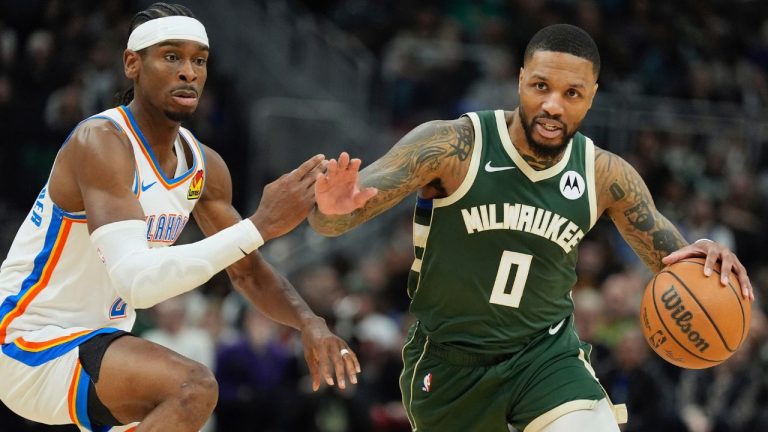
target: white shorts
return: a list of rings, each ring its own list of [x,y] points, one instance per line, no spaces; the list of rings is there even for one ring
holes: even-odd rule
[[[38,330],[29,332],[0,348],[0,400],[13,411],[23,417],[37,422],[54,425],[63,424],[75,424],[83,431],[93,431],[88,414],[88,394],[90,377],[80,364],[79,355],[79,346],[96,335],[116,332],[117,328],[107,328],[96,330],[81,328],[62,328],[54,326],[48,326]],[[110,431],[128,431],[136,426],[132,425],[111,428]]]

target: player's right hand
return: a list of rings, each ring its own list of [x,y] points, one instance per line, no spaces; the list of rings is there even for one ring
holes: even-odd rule
[[[721,263],[721,284],[726,287],[729,282],[728,278],[732,271],[738,278],[742,291],[742,295],[745,299],[754,300],[754,291],[746,269],[735,254],[723,245],[708,239],[701,239],[676,251],[663,258],[662,261],[665,265],[670,265],[685,258],[692,257],[705,257],[706,261],[703,267],[704,274],[708,277],[713,274],[713,269],[718,261]]]
[[[326,173],[320,173],[316,175],[315,193],[318,209],[321,213],[328,215],[344,215],[364,206],[368,200],[375,196],[379,191],[373,187],[362,188],[359,184],[359,172],[361,160],[356,158],[351,159],[348,153],[342,152],[338,160],[332,158],[328,163]]]
[[[314,156],[289,173],[285,174],[265,187],[257,210],[250,218],[259,231],[264,241],[284,235],[292,230],[305,219],[314,205],[314,184],[317,175],[325,169],[326,162],[324,155],[319,154]]]

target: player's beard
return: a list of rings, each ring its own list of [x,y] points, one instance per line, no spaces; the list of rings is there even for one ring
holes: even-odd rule
[[[181,123],[187,121],[191,119],[195,111],[185,112],[165,110],[164,113],[168,119],[177,122]]]
[[[562,140],[559,144],[553,145],[546,145],[539,142],[534,139],[532,130],[536,120],[541,118],[552,119],[556,119],[546,114],[539,114],[529,121],[521,105],[519,108],[519,113],[521,122],[525,136],[530,147],[536,156],[540,158],[551,159],[560,155],[565,149],[575,132],[569,133],[568,129],[566,124],[562,123]]]

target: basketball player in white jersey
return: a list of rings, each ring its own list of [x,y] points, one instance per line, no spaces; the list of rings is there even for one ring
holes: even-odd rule
[[[323,319],[315,315],[290,284],[263,260],[257,250],[264,242],[287,233],[303,221],[313,204],[314,179],[326,167],[323,155],[317,155],[266,187],[258,210],[243,221],[231,203],[231,179],[226,164],[216,152],[196,140],[180,123],[194,113],[205,83],[209,43],[204,27],[184,6],[156,3],[134,17],[124,57],[125,75],[134,82],[134,96],[130,103],[86,119],[77,126],[58,153],[50,177],[21,227],[0,272],[0,400],[22,417],[48,424],[75,424],[83,430],[196,431],[207,421],[217,401],[217,384],[210,370],[171,351],[128,334],[135,320],[135,309],[146,308],[197,287],[225,268],[234,284],[257,308],[274,320],[300,330],[315,391],[323,381],[344,388],[348,380],[355,384],[360,364],[345,342],[330,332]],[[192,214],[207,238],[193,244],[171,247]]]

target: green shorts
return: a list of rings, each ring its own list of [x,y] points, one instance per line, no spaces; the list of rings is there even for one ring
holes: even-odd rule
[[[548,328],[538,335],[520,352],[501,355],[476,354],[432,342],[419,328],[418,322],[411,327],[403,352],[404,367],[400,380],[404,406],[414,431],[441,432],[457,431],[508,432],[508,423],[522,431],[532,422],[547,424],[549,415],[559,416],[573,410],[580,409],[606,397],[588,362],[591,346],[580,341],[573,328],[573,319],[571,315],[553,336]]]

